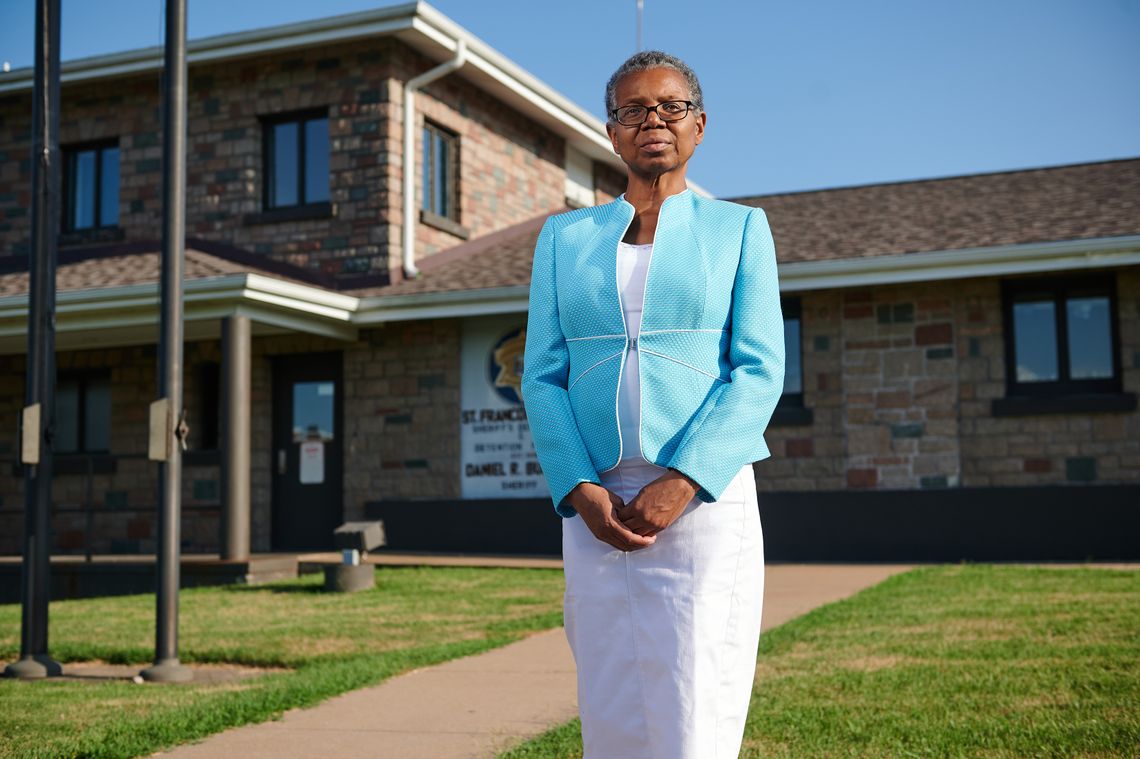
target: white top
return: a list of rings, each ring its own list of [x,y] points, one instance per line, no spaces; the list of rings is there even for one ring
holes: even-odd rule
[[[645,282],[653,244],[629,244],[619,241],[617,253],[618,284],[627,332],[631,339],[620,381],[618,395],[618,416],[622,442],[621,459],[641,457],[639,430],[640,416],[640,394],[638,353],[631,341],[637,336],[640,327],[643,308]]]

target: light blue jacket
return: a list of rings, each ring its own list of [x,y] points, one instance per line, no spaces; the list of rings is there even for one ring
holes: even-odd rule
[[[636,213],[623,195],[609,203],[550,216],[541,230],[534,254],[521,388],[534,445],[558,515],[569,518],[577,513],[565,498],[579,482],[600,483],[599,473],[618,466],[624,448],[617,417],[619,383],[629,348],[639,352],[641,458],[680,471],[699,484],[698,499],[715,502],[743,465],[771,456],[763,435],[782,392],[785,366],[784,337],[773,239],[764,210],[704,197],[687,190],[666,198],[660,210],[646,280],[642,319],[637,335],[627,333],[617,282],[617,249]]]

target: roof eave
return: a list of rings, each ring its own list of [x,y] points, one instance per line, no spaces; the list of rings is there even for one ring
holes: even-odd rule
[[[433,7],[422,1],[194,40],[187,43],[188,66],[317,45],[393,35],[436,61],[452,58],[460,37],[466,42],[469,63],[459,73],[554,131],[590,158],[624,172],[625,164],[612,151],[603,122],[541,81]],[[153,47],[69,61],[61,65],[61,83],[70,83],[159,71],[163,64],[163,48]],[[0,95],[32,90],[34,69],[27,67],[0,75]],[[688,184],[696,193],[708,196],[708,191],[690,180]]]
[[[411,28],[418,4],[414,2],[366,11],[209,37],[187,42],[187,65],[260,54],[285,49],[291,49],[329,42],[338,42],[378,35],[384,35]],[[60,82],[65,84],[151,71],[161,71],[163,64],[163,46],[153,46],[139,49],[66,61],[61,64]],[[32,90],[34,67],[25,67],[0,75],[0,95]]]
[[[373,326],[389,322],[423,319],[466,317],[502,313],[524,313],[528,310],[529,284],[502,287],[452,291],[443,291],[397,295],[370,296],[361,299],[352,323],[360,326]]]
[[[1123,236],[920,252],[859,258],[783,263],[778,266],[781,291],[818,290],[828,288],[847,287],[1013,275],[1028,273],[1136,265],[1140,263],[1140,235]]]
[[[358,332],[352,320],[360,299],[320,288],[280,280],[259,274],[243,273],[189,280],[184,283],[184,317],[187,323],[216,320],[233,315],[248,316],[260,324],[291,332],[295,331],[342,340],[355,340]],[[161,304],[159,286],[157,282],[113,287],[63,291],[56,295],[56,334],[63,338],[72,333],[86,333],[102,330],[146,329],[157,326]],[[28,294],[0,296],[0,352],[20,352],[24,343],[14,344],[14,340],[27,334]],[[142,342],[153,343],[159,336],[155,328]]]
[[[321,335],[348,341],[357,339],[358,330],[391,322],[527,312],[530,285],[359,297],[251,272],[190,280],[185,283],[186,321],[199,322],[240,314],[277,329]],[[781,293],[853,287],[1140,265],[1140,235],[1122,236],[952,250],[931,251],[853,259],[784,263],[777,265]],[[57,330],[61,335],[104,329],[156,327],[160,302],[157,282],[133,285],[58,292],[57,298]],[[17,339],[26,334],[27,293],[0,297],[0,352],[21,352],[24,344]]]

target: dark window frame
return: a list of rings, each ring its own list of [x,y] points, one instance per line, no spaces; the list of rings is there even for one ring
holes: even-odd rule
[[[110,453],[110,431],[108,431],[108,447],[101,449],[86,449],[86,422],[88,398],[88,386],[91,381],[97,379],[106,381],[109,389],[108,402],[112,402],[113,385],[110,370],[61,370],[58,375],[57,386],[67,382],[76,382],[78,386],[77,392],[76,431],[76,449],[65,451],[58,449],[58,440],[53,442],[53,451],[62,455],[79,455],[106,454]],[[108,412],[108,419],[113,421],[113,414]],[[58,420],[55,420],[54,426],[58,427]],[[55,411],[58,417],[58,404]]]
[[[781,313],[784,321],[794,317],[800,324],[798,352],[801,374],[801,386],[799,392],[782,392],[778,405],[804,407],[803,376],[803,329],[801,300],[797,295],[781,299]],[[787,363],[787,348],[785,344],[785,367]]]
[[[63,163],[60,179],[61,219],[61,233],[68,235],[95,233],[99,230],[115,230],[119,228],[119,215],[117,212],[115,224],[102,224],[102,214],[103,192],[102,186],[103,170],[103,152],[109,148],[119,150],[119,158],[121,163],[122,154],[118,137],[103,139],[60,146]],[[78,228],[72,225],[74,183],[71,179],[73,166],[78,154],[93,150],[96,154],[95,164],[93,226]]]
[[[780,303],[782,317],[785,321],[790,318],[798,320],[800,326],[798,346],[794,346],[798,353],[801,377],[801,386],[799,392],[782,392],[773,413],[771,424],[778,426],[800,426],[811,425],[813,421],[813,410],[804,406],[804,363],[802,305],[801,296],[787,296],[781,298]],[[785,344],[785,368],[787,363],[788,346]]]
[[[294,211],[300,209],[314,209],[319,217],[327,215],[331,200],[307,200],[305,196],[306,178],[306,133],[305,126],[307,122],[323,119],[331,124],[328,106],[285,113],[264,115],[260,117],[262,132],[262,208],[264,214]],[[274,160],[274,128],[279,125],[293,123],[298,124],[297,183],[297,202],[292,204],[271,204],[275,181]],[[325,182],[331,178],[331,169]]]
[[[425,221],[450,222],[455,225],[461,224],[459,204],[460,194],[459,182],[460,148],[460,139],[457,133],[435,122],[425,119],[421,133],[423,142],[421,154],[424,163],[421,167],[421,176],[434,181],[436,156],[434,135],[441,136],[447,145],[448,164],[445,168],[448,184],[445,200],[447,213],[441,213],[434,206],[435,193],[432,185],[425,181],[422,188],[421,209],[421,216]],[[430,158],[431,166],[426,163]]]
[[[1120,394],[1123,390],[1116,280],[1112,272],[1068,273],[1063,276],[1032,277],[1021,279],[1003,279],[1001,283],[1004,353],[1007,398],[1053,398],[1102,394]],[[1109,378],[1074,379],[1070,377],[1067,313],[1065,307],[1066,299],[1084,296],[1107,296],[1109,307],[1109,338],[1113,376]],[[1015,303],[1039,299],[1043,295],[1053,302],[1059,379],[1039,382],[1018,381],[1016,371],[1016,352],[1013,310]]]

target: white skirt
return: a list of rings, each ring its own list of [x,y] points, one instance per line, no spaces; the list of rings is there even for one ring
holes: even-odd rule
[[[763,541],[753,470],[750,464],[743,467],[716,503],[702,503],[694,497],[674,524],[657,534],[654,545],[626,553],[596,539],[579,516],[563,520],[563,554],[566,582],[564,601],[565,629],[575,659],[585,759],[734,759],[739,755],[754,677],[761,622],[764,575]],[[629,502],[644,485],[667,470],[638,459],[629,459],[601,475],[602,484]]]

